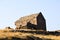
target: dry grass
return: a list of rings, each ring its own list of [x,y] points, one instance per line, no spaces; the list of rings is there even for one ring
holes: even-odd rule
[[[48,40],[60,40],[60,36],[52,35],[48,35],[36,34],[28,33],[16,32],[9,32],[9,30],[0,30],[0,39],[3,39],[5,40],[6,38],[13,40],[10,38],[14,37],[17,38],[26,39],[28,36],[34,38],[35,36],[35,38],[39,38],[43,40],[43,39]],[[36,39],[36,40],[37,40],[38,39]],[[5,39],[4,39],[4,38],[5,38]]]

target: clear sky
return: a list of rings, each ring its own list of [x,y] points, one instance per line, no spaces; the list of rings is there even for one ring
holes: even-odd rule
[[[14,22],[20,18],[20,17],[32,14],[42,12],[46,20],[46,25],[47,23],[46,27],[47,25],[47,30],[51,31],[56,30],[60,30],[60,0],[0,0],[0,29],[2,29],[8,26],[13,27],[11,28],[15,28]]]

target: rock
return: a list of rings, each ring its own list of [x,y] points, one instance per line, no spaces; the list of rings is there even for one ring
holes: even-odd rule
[[[44,17],[41,12],[38,14],[33,14],[28,16],[22,17],[18,20],[15,22],[16,28],[17,29],[32,29],[41,30],[45,30],[46,32],[46,21]]]
[[[13,29],[11,28],[9,26],[4,29]]]

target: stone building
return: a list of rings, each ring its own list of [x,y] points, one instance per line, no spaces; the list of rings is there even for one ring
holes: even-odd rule
[[[16,28],[17,29],[30,29],[41,30],[45,30],[46,32],[46,21],[44,17],[41,12],[37,14],[33,14],[28,16],[22,17],[18,20],[15,22]]]

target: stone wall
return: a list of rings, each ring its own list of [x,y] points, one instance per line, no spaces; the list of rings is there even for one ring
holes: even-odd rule
[[[42,14],[41,11],[40,13],[34,14],[28,16],[22,17],[18,20],[15,22],[16,28],[17,29],[31,29],[42,30],[46,30],[46,23],[45,19]]]

